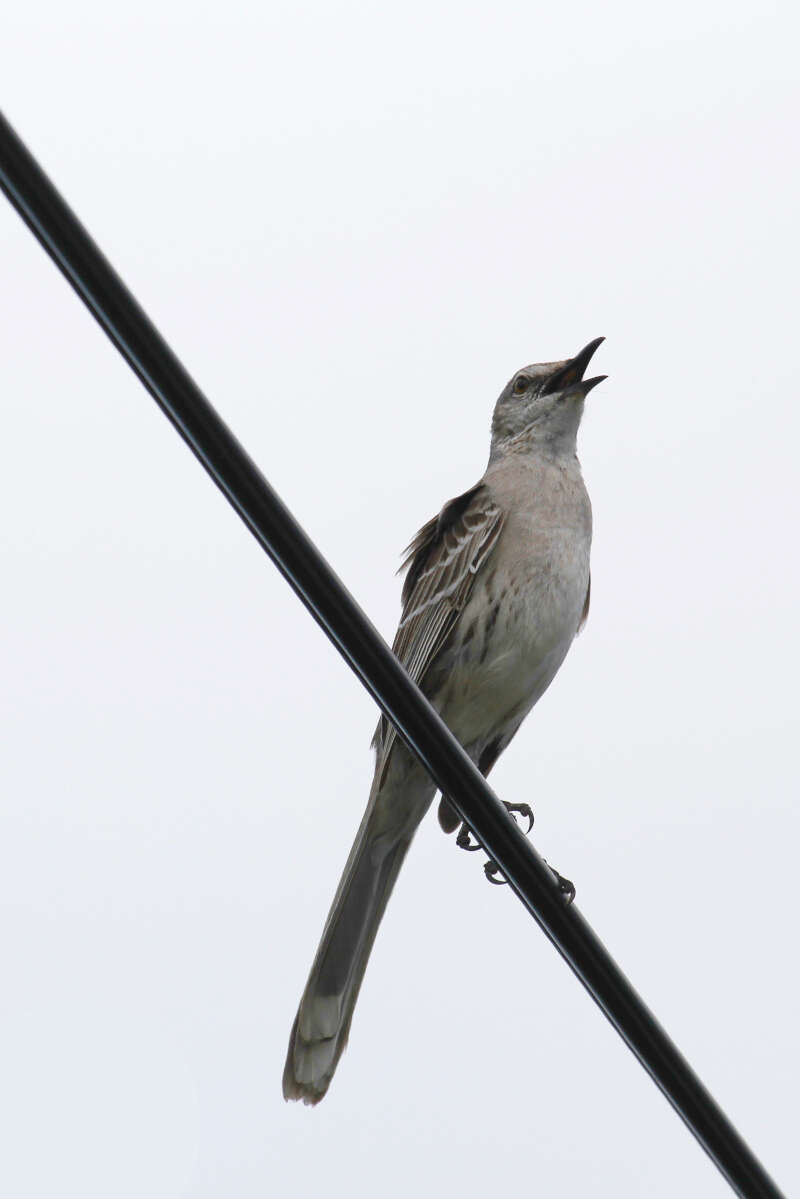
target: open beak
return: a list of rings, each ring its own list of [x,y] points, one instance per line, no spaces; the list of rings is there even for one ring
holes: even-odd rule
[[[584,381],[584,375],[589,363],[597,349],[604,342],[604,337],[599,337],[589,343],[573,358],[551,376],[542,390],[542,394],[550,394],[571,389],[580,390],[585,395],[595,386],[608,376],[600,376]]]

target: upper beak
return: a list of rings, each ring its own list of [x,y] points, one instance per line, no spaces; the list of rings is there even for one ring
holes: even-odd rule
[[[587,395],[589,390],[608,376],[599,376],[584,382],[583,377],[589,363],[594,354],[605,338],[599,337],[587,344],[575,357],[570,360],[549,379],[543,389],[544,395],[565,390],[583,382],[583,393]]]

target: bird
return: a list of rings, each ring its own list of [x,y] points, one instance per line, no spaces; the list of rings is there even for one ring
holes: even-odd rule
[[[449,502],[421,528],[405,551],[401,617],[392,650],[486,777],[553,679],[589,613],[592,511],[577,455],[577,436],[588,393],[608,376],[584,377],[589,362],[604,339],[600,336],[570,359],[526,366],[510,377],[493,410],[489,463],[479,483]],[[367,805],[331,907],[291,1032],[283,1079],[284,1098],[315,1105],[325,1096],[349,1036],[352,1017],[372,946],[393,886],[417,828],[437,793],[435,784],[383,715],[374,736],[375,768]],[[462,823],[447,796],[442,796],[438,809],[439,825],[448,834]],[[470,849],[468,829],[462,825],[458,844]]]

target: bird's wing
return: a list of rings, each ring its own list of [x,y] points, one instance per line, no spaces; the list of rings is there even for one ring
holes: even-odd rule
[[[476,576],[495,546],[503,523],[503,515],[485,484],[481,483],[445,505],[439,515],[424,526],[407,548],[401,570],[407,570],[402,596],[402,615],[392,648],[412,679],[419,684],[441,648],[457,617],[469,598]],[[395,732],[383,717],[374,741],[387,757]]]

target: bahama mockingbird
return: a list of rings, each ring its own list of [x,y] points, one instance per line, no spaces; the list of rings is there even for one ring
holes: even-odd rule
[[[392,649],[485,776],[557,673],[589,609],[592,512],[576,453],[576,439],[587,393],[606,376],[583,380],[584,373],[602,338],[597,338],[571,360],[527,366],[513,375],[494,406],[489,463],[480,483],[449,503],[421,529],[406,551],[401,620]],[[435,784],[383,717],[373,739],[377,761],[368,804],[332,905],[291,1034],[283,1081],[284,1097],[315,1104],[325,1095],[348,1037],[354,1007],[375,935],[393,886],[416,829],[436,793]],[[454,832],[460,820],[445,796],[439,805],[439,821],[445,832]],[[469,831],[462,828],[458,843],[470,848]]]

